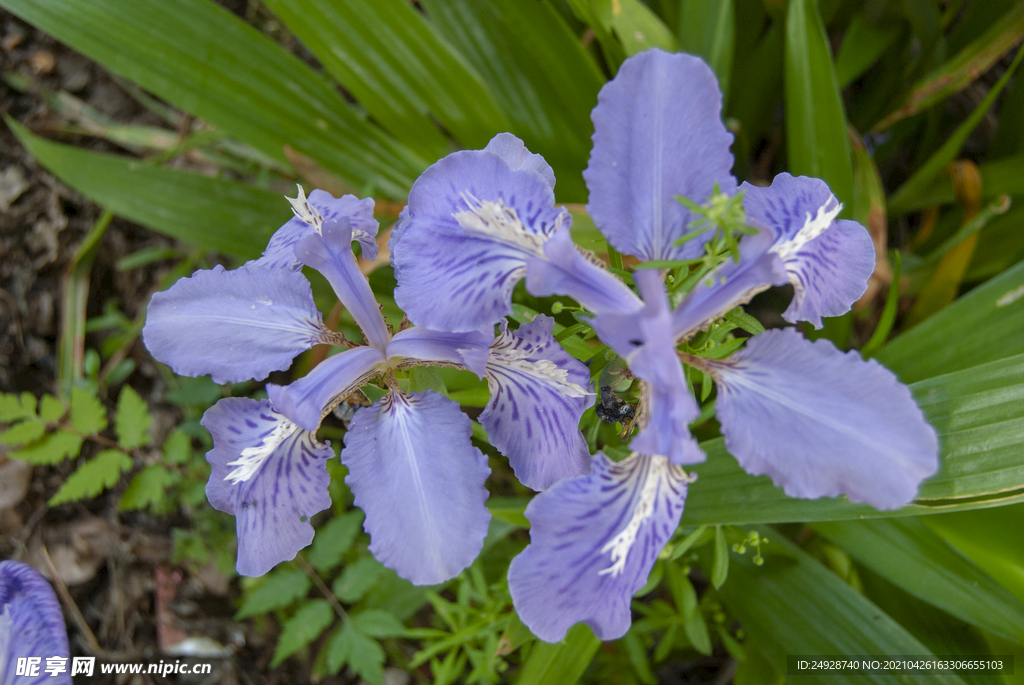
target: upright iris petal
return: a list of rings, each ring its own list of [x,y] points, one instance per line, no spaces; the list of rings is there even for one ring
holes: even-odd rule
[[[570,626],[581,621],[589,625],[601,640],[613,640],[627,633],[631,620],[630,606],[632,595],[643,586],[658,555],[677,527],[684,505],[689,480],[683,470],[663,457],[635,456],[616,464],[600,453],[594,455],[593,470],[587,475],[561,481],[532,500],[524,513],[531,522],[530,545],[511,562],[508,575],[509,587],[518,615],[534,634],[549,643],[561,640]]]
[[[689,432],[688,424],[699,415],[699,408],[690,391],[676,351],[667,296],[658,270],[637,270],[633,275],[647,304],[641,312],[627,315],[607,314],[596,316],[592,322],[594,329],[627,363],[632,373],[646,383],[645,403],[646,425],[631,444],[631,449],[645,454],[667,456],[676,464],[692,464],[704,461],[705,455]]]
[[[812,498],[845,494],[854,502],[865,502],[878,509],[893,509],[913,500],[921,481],[936,472],[938,465],[936,432],[928,425],[906,386],[876,361],[864,361],[856,351],[842,353],[826,340],[809,342],[793,329],[775,329],[756,336],[748,342],[746,348],[721,361],[702,360],[718,384],[717,412],[728,449],[750,474],[766,474],[791,497]]]
[[[698,57],[653,49],[630,58],[622,64],[616,76],[601,89],[592,116],[595,128],[593,149],[584,177],[589,191],[588,212],[615,249],[645,261],[659,259],[689,259],[700,255],[707,235],[675,247],[673,243],[687,233],[696,216],[674,198],[679,194],[700,205],[710,197],[716,183],[721,191],[732,195],[737,183],[731,174],[733,157],[729,150],[733,137],[724,127],[720,115],[722,98],[713,71]]]
[[[555,208],[551,182],[536,156],[514,144],[507,133],[485,150],[455,152],[429,167],[411,188],[408,205],[391,242],[398,286],[394,297],[415,324],[438,330],[467,331],[497,322],[511,312],[511,293],[517,282],[527,275],[527,287],[531,292],[548,294],[558,292],[576,297],[584,306],[640,308],[636,298],[623,285],[574,249],[568,232],[572,216],[563,208]],[[557,254],[547,251],[550,243]]]
[[[375,241],[379,224],[373,217],[374,202],[372,198],[360,199],[353,195],[345,195],[340,198],[335,198],[323,190],[313,190],[307,199],[299,186],[299,195],[294,200],[290,198],[295,216],[278,229],[270,240],[264,255],[256,262],[262,267],[300,270],[302,264],[295,258],[294,248],[303,237],[319,231],[323,223],[346,219],[354,232],[352,238],[360,243],[363,257],[371,260],[376,259],[378,249]]]
[[[240,398],[225,398],[207,411],[201,422],[213,435],[214,447],[206,456],[213,469],[206,490],[209,501],[216,509],[235,515],[238,541],[237,571],[242,575],[255,576],[263,575],[280,562],[293,559],[297,552],[311,543],[315,533],[308,519],[331,505],[325,461],[334,456],[333,450],[316,442],[313,432],[304,430],[273,409],[269,402]]]
[[[44,670],[46,657],[62,657],[68,661],[70,652],[63,615],[52,587],[38,571],[24,563],[9,560],[0,562],[0,681],[5,685],[41,685],[47,683],[71,685],[70,667],[63,673],[51,675]],[[18,658],[42,658],[38,674],[33,677],[17,674]]]
[[[563,478],[585,474],[590,468],[590,451],[578,427],[582,413],[594,403],[594,396],[590,389],[590,376],[587,367],[566,353],[552,336],[554,320],[545,316],[539,316],[510,333],[503,324],[500,336],[493,343],[487,366],[487,376],[491,397],[479,420],[488,433],[490,443],[508,458],[517,478],[528,487],[541,491]]]
[[[154,294],[148,310],[143,335],[144,343],[154,357],[170,366],[177,373],[189,376],[211,374],[214,382],[221,383],[265,378],[270,372],[287,369],[295,356],[317,343],[335,341],[337,336],[325,328],[314,303],[309,283],[302,274],[284,270],[265,269],[251,264],[226,272],[221,265],[180,280],[165,292]]]
[[[865,228],[856,222],[835,219],[842,207],[822,180],[805,177],[795,177],[784,173],[777,176],[770,187],[764,188],[743,184],[744,206],[751,224],[769,227],[778,235],[773,250],[784,262],[789,282],[794,286],[794,298],[783,316],[789,322],[806,321],[821,329],[821,316],[838,316],[848,311],[864,292],[875,265],[875,252],[870,236]]]
[[[486,457],[470,443],[471,423],[456,403],[432,391],[411,395],[393,392],[372,407],[357,411],[345,436],[341,460],[350,469],[346,481],[353,493],[356,503],[366,514],[364,527],[371,537],[370,550],[379,561],[413,583],[423,585],[436,584],[452,578],[473,561],[480,552],[491,516],[484,504],[488,493],[483,484],[490,472]]]
[[[460,333],[452,333],[417,327],[408,328],[396,334],[387,346],[388,359],[407,358],[428,362],[441,362],[464,366],[482,378],[486,370],[490,347],[493,338],[493,326],[484,326],[479,330]]]
[[[294,247],[294,254],[298,261],[320,272],[328,280],[341,302],[353,316],[371,346],[383,350],[391,337],[367,279],[358,268],[351,246],[353,231],[347,219],[343,218],[337,220],[325,221],[320,232],[313,232],[300,239]]]

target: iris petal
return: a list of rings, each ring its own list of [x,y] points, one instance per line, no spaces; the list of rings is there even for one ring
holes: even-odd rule
[[[361,243],[363,257],[370,260],[376,259],[378,249],[375,241],[379,224],[373,217],[374,202],[372,198],[360,199],[353,195],[346,195],[336,199],[324,190],[312,190],[308,198],[308,204],[319,213],[325,222],[343,219],[347,219],[352,227],[354,239]],[[262,258],[256,261],[260,266],[274,268],[300,269],[301,263],[294,257],[294,248],[302,238],[317,231],[311,224],[296,216],[284,224],[271,238]]]
[[[698,57],[652,49],[625,60],[614,78],[603,87],[592,115],[595,130],[589,166],[583,174],[589,191],[588,212],[615,249],[645,261],[657,259],[688,259],[701,255],[706,235],[673,248],[672,243],[685,234],[696,217],[675,199],[676,194],[701,204],[711,195],[716,182],[722,192],[732,194],[737,184],[731,173],[733,157],[729,149],[733,139],[720,118],[722,97],[712,70]]]
[[[541,491],[563,478],[577,476],[590,470],[590,453],[578,426],[582,413],[594,403],[594,395],[590,391],[590,375],[587,367],[564,351],[552,335],[554,320],[542,315],[511,333],[504,328],[492,347],[487,366],[487,376],[491,397],[479,420],[488,433],[490,443],[508,458],[517,478],[528,487]]]
[[[294,558],[297,552],[312,542],[315,533],[308,519],[331,505],[325,461],[334,456],[333,450],[316,442],[314,433],[302,429],[274,410],[268,401],[226,397],[207,411],[201,422],[213,435],[214,447],[206,456],[213,469],[205,492],[213,508],[235,515],[238,543],[237,572],[242,575],[257,576],[265,574],[278,563]]]
[[[926,422],[907,387],[876,361],[863,361],[855,350],[843,354],[826,340],[808,341],[792,329],[776,329],[757,335],[748,342],[746,348],[721,361],[704,360],[718,383],[717,412],[728,449],[748,472],[757,475],[766,474],[791,497],[813,498],[846,494],[852,502],[865,502],[878,509],[892,509],[912,502],[920,483],[938,469],[938,446],[935,432]]]
[[[58,600],[51,586],[41,574],[29,565],[16,561],[8,560],[0,562],[0,682],[7,684],[41,685],[47,683],[71,685],[70,664],[66,660],[67,671],[52,676],[44,670],[46,657],[62,657],[68,660],[70,652],[65,624]],[[18,658],[41,657],[38,676],[16,675]]]
[[[601,640],[614,640],[628,631],[631,619],[630,604],[633,594],[643,586],[658,555],[677,527],[684,505],[689,480],[683,470],[663,457],[635,456],[616,464],[600,453],[595,454],[591,474],[564,480],[532,499],[525,513],[531,524],[529,546],[511,562],[508,575],[509,587],[517,613],[534,634],[549,643],[561,640],[570,626],[581,621],[589,625]]]
[[[389,359],[405,357],[427,362],[445,362],[464,366],[482,378],[485,372],[491,343],[493,339],[493,327],[485,326],[479,330],[460,333],[452,333],[428,329],[421,327],[411,327],[396,334],[387,347],[387,355]]]
[[[355,496],[355,502],[366,514],[364,527],[371,537],[370,550],[379,561],[418,586],[436,584],[452,578],[471,563],[481,551],[491,517],[484,503],[488,493],[483,484],[490,472],[486,457],[470,443],[471,423],[456,403],[432,391],[410,395],[392,393],[370,408],[359,410],[349,425],[341,458],[350,471],[346,481]]]
[[[264,379],[270,372],[287,369],[295,356],[319,342],[330,342],[334,337],[324,326],[314,303],[309,283],[300,273],[260,268],[251,264],[227,272],[221,266],[198,272],[176,283],[166,291],[154,295],[148,309],[143,335],[144,343],[154,357],[170,366],[177,373],[189,376],[210,374],[216,383]]]

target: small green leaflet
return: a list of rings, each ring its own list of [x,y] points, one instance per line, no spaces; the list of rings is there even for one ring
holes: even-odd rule
[[[125,384],[122,389],[118,400],[115,424],[119,444],[128,449],[133,449],[149,443],[149,429],[152,419],[145,402],[134,389]]]
[[[132,468],[133,462],[129,456],[118,450],[104,450],[91,460],[87,461],[71,474],[57,492],[49,501],[50,506],[94,497],[104,490],[113,486],[119,481],[122,473]]]
[[[37,440],[42,437],[45,431],[46,424],[42,421],[36,418],[32,417],[18,423],[0,433],[0,444],[13,445],[23,445]]]
[[[337,674],[346,663],[353,672],[360,676],[371,685],[381,685],[383,681],[383,665],[385,658],[384,651],[376,641],[366,635],[356,626],[358,619],[346,620],[328,643],[326,664],[330,673]]]
[[[153,505],[158,505],[163,502],[166,489],[178,481],[179,477],[177,473],[169,471],[161,465],[152,465],[147,467],[133,477],[124,493],[118,506],[119,510],[137,510]]]
[[[353,510],[331,520],[317,530],[312,546],[306,555],[307,560],[317,572],[323,573],[329,572],[340,564],[344,555],[348,551],[361,529],[363,515],[361,511]]]
[[[46,394],[41,399],[39,405],[39,417],[44,421],[51,423],[58,421],[64,414],[66,410],[65,404],[52,395]]]
[[[107,413],[99,399],[87,390],[80,388],[73,388],[71,398],[71,423],[76,430],[84,434],[89,435],[98,433],[107,427]]]
[[[185,432],[180,429],[175,429],[167,438],[163,446],[163,460],[168,463],[175,464],[181,464],[187,462],[192,452],[191,438]]]
[[[339,599],[347,604],[360,600],[374,584],[385,569],[375,558],[367,554],[346,567],[343,573],[333,583],[332,590]]]
[[[279,569],[272,572],[265,577],[263,584],[247,593],[242,606],[235,616],[235,620],[240,620],[247,617],[286,607],[295,601],[305,597],[308,593],[312,583],[309,578],[302,570],[288,569]]]
[[[31,393],[25,392],[20,395],[6,393],[0,394],[0,422],[8,423],[25,418],[33,417],[36,412],[36,399]]]
[[[319,637],[322,633],[332,622],[334,618],[334,614],[329,603],[324,599],[315,599],[307,602],[284,625],[271,664],[271,668],[276,666],[300,649]]]
[[[724,583],[728,575],[729,561],[729,555],[728,548],[724,532],[721,526],[715,526],[715,535],[714,560],[712,574],[712,583],[716,589],[720,588]]]
[[[37,465],[57,463],[67,458],[77,456],[81,448],[83,437],[70,431],[60,429],[17,451],[9,453],[8,456]]]

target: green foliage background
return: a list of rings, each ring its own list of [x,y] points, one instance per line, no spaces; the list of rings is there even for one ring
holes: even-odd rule
[[[512,131],[553,165],[560,203],[586,203],[584,182],[596,93],[626,57],[653,46],[703,55],[721,80],[739,179],[766,180],[781,170],[824,178],[852,217],[887,241],[906,288],[879,288],[885,305],[829,321],[823,333],[842,347],[858,346],[894,370],[910,387],[942,440],[942,467],[913,504],[891,513],[841,500],[790,501],[765,478],[743,474],[710,424],[701,431],[709,458],[690,491],[683,522],[633,605],[638,619],[624,639],[605,646],[580,625],[559,645],[538,644],[513,614],[504,577],[507,563],[524,545],[526,491],[500,481],[489,503],[495,520],[479,561],[442,587],[415,588],[373,560],[337,463],[331,465],[333,510],[317,519],[314,546],[261,579],[245,579],[237,619],[254,620],[277,640],[271,666],[296,658],[318,675],[348,671],[379,685],[385,663],[409,670],[418,682],[656,683],[660,668],[722,647],[735,658],[735,683],[783,683],[787,654],[1015,654],[1024,673],[1024,229],[1024,99],[1018,47],[1024,35],[1024,2],[1017,0],[263,0],[242,19],[209,0],[0,0],[2,6],[135,84],[135,95],[168,123],[165,128],[126,125],[83,116],[86,130],[135,154],[102,154],[41,138],[10,120],[11,129],[46,168],[108,210],[80,248],[66,297],[60,397],[0,396],[0,443],[21,447],[9,456],[42,465],[89,454],[51,499],[52,506],[92,496],[125,482],[120,508],[186,512],[193,526],[175,532],[181,563],[215,560],[230,573],[233,521],[209,509],[203,497],[209,437],[196,421],[221,396],[252,394],[255,387],[164,377],[184,419],[158,450],[149,443],[149,410],[129,384],[134,368],[123,352],[136,341],[144,319],[129,320],[115,310],[86,322],[89,268],[98,240],[115,213],[182,241],[181,250],[136,253],[123,268],[173,260],[161,288],[206,263],[212,251],[240,261],[257,255],[290,211],[281,196],[294,182],[375,197],[386,226],[420,171],[451,150],[483,146],[497,132]],[[464,374],[445,372],[407,382],[441,389],[470,408],[484,405],[487,389]],[[595,354],[567,311],[555,329],[566,348],[581,359]],[[188,149],[219,166],[216,178],[171,168],[166,163]],[[399,323],[389,268],[370,276],[390,322]],[[592,446],[620,446],[613,430],[587,415],[583,428]],[[576,205],[575,240],[600,253],[607,248]],[[1024,678],[967,672],[930,677],[937,682],[996,683]],[[903,682],[907,675],[833,673],[820,682]],[[553,304],[519,293],[515,315],[523,320]],[[105,332],[99,348],[78,356],[87,332]],[[68,106],[69,94],[52,93],[52,107]],[[303,45],[302,57],[282,46],[293,38]],[[329,312],[329,292],[320,286],[317,301]],[[116,407],[100,400],[120,385]]]

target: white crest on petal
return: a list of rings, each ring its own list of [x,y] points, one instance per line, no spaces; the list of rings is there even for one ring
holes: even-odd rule
[[[324,219],[318,210],[310,204],[301,185],[297,184],[298,194],[296,198],[286,198],[291,205],[294,215],[304,222],[312,226],[318,233],[322,233],[322,227]]]
[[[831,226],[844,206],[831,194],[823,205],[819,207],[814,217],[808,212],[803,226],[792,239],[779,244],[773,247],[772,251],[785,260],[797,253],[803,246],[823,233]]]
[[[249,480],[256,474],[263,463],[283,441],[299,430],[299,426],[282,415],[277,414],[277,424],[274,428],[263,440],[260,445],[244,448],[240,454],[240,458],[227,464],[234,467],[225,478],[235,484]]]
[[[528,231],[522,222],[514,208],[506,206],[501,198],[496,202],[485,200],[480,200],[465,192],[463,197],[468,209],[452,215],[465,231],[478,234],[517,247],[537,256],[544,257],[543,247],[550,235]],[[560,214],[556,222],[556,231],[561,225],[562,217]]]
[[[521,338],[517,337],[507,330],[503,330],[491,345],[487,365],[514,370],[528,375],[568,397],[583,397],[595,394],[578,384],[568,381],[568,371],[557,366],[555,362],[546,359],[534,360],[528,358],[537,353],[534,346]],[[489,384],[496,382],[488,375]]]
[[[672,463],[664,456],[644,456],[634,453],[628,459],[645,459],[646,472],[637,503],[630,519],[624,528],[607,542],[601,550],[601,554],[610,553],[612,565],[598,572],[600,576],[610,574],[613,578],[624,572],[628,554],[641,528],[654,514],[656,502],[664,482],[672,479],[688,482],[696,481],[696,476],[688,476],[681,467]]]

